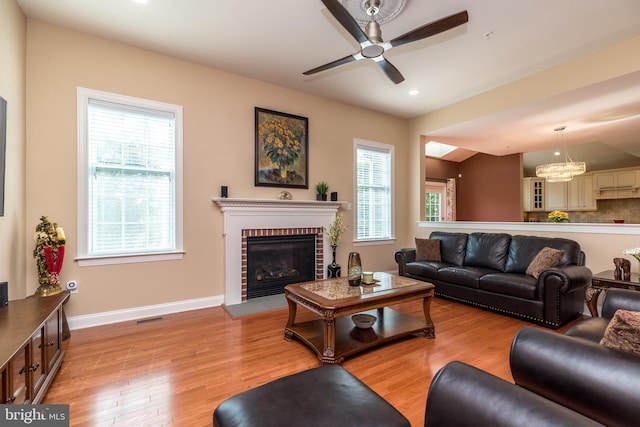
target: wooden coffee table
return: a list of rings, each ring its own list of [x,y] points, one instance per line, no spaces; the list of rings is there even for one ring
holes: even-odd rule
[[[422,333],[428,338],[435,338],[434,326],[430,316],[430,307],[435,285],[417,280],[385,273],[375,273],[376,284],[350,287],[346,278],[336,278],[286,285],[285,292],[289,309],[289,316],[284,332],[285,339],[291,341],[295,336],[316,352],[321,362],[325,364],[341,364],[346,357],[396,339],[417,333]],[[424,321],[404,314],[389,307],[393,305],[422,298],[423,303]],[[349,315],[363,312],[376,316],[378,320],[371,329],[358,329],[353,323]],[[298,304],[319,315],[320,319],[295,324],[295,320]]]

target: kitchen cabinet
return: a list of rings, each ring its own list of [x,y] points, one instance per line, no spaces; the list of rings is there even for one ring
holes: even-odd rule
[[[618,170],[602,171],[594,174],[594,183],[595,199],[601,199],[637,198],[640,198],[640,169],[620,169]]]
[[[523,185],[522,189],[523,199],[523,210],[526,212],[545,211],[544,197],[545,179],[541,178],[523,178]]]
[[[597,210],[594,188],[594,177],[591,175],[580,175],[567,182],[567,210],[572,211],[593,211]]]
[[[567,211],[593,211],[597,210],[593,187],[594,175],[580,175],[573,178],[571,181],[554,183],[546,182],[545,187],[545,205],[546,211],[552,211],[556,210]]]
[[[548,211],[560,210],[564,211],[568,209],[568,201],[567,182],[545,182],[545,210]]]

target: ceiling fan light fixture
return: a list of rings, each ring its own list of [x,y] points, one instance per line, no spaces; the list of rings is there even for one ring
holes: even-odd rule
[[[536,168],[536,176],[543,178],[548,182],[562,182],[571,181],[573,177],[582,174],[586,172],[586,163],[572,160],[569,154],[564,141],[564,135],[565,125],[554,129],[556,136],[554,140],[554,147],[559,145],[559,151],[564,151],[564,162],[555,162],[539,165]]]
[[[362,49],[360,53],[366,58],[370,58],[370,59],[379,57],[380,56],[384,53],[385,49],[381,46],[377,44],[371,44],[362,48]]]

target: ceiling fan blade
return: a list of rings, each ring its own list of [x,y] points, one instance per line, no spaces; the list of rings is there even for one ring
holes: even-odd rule
[[[400,72],[396,67],[383,57],[381,57],[374,59],[374,60],[390,80],[397,84],[401,83],[405,79]]]
[[[369,40],[366,35],[355,20],[343,6],[336,0],[322,0],[323,3],[340,24],[361,44]]]
[[[332,68],[355,61],[357,59],[352,55],[350,55],[345,57],[320,66],[307,71],[303,72],[304,75],[309,75],[313,74]]]
[[[468,14],[466,10],[429,23],[396,38],[390,41],[390,44],[395,47],[408,43],[420,40],[443,32],[468,22]]]

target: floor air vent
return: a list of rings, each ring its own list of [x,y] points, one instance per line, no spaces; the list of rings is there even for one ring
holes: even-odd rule
[[[136,324],[141,324],[158,321],[165,319],[161,316],[158,316],[158,317],[149,318],[145,319],[141,319],[136,321]]]

